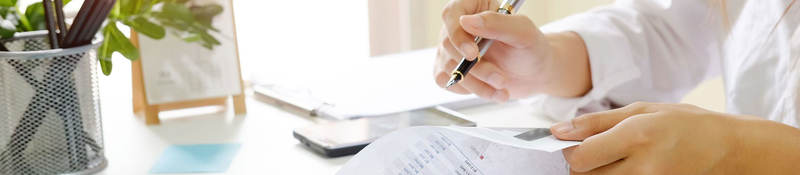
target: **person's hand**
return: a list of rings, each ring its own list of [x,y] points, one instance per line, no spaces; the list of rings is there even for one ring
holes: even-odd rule
[[[583,140],[583,144],[563,150],[564,155],[571,168],[572,174],[745,174],[751,173],[768,174],[796,173],[800,171],[795,164],[800,161],[800,132],[797,128],[753,117],[719,113],[684,104],[666,104],[636,103],[619,109],[580,116],[570,121],[559,123],[550,128],[557,138],[565,140]]]
[[[497,101],[505,101],[510,99],[526,97],[540,90],[549,80],[547,68],[553,58],[550,45],[545,37],[528,17],[521,15],[508,15],[496,13],[499,3],[494,0],[452,0],[443,11],[444,26],[442,30],[443,38],[439,47],[434,72],[436,83],[443,88],[450,77],[453,70],[464,56],[471,60],[476,58],[479,54],[478,46],[474,42],[474,37],[478,36],[495,41],[480,62],[474,66],[461,82],[449,88],[450,91],[462,94],[475,94],[480,97]]]

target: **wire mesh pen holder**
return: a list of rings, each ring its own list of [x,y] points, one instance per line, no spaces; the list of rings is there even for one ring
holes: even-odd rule
[[[0,52],[0,174],[92,174],[104,169],[106,165],[104,153],[96,67],[97,61],[96,50],[102,40],[99,36],[91,44],[67,49],[50,49],[46,33],[38,32],[18,34],[13,38],[0,41],[10,52]]]

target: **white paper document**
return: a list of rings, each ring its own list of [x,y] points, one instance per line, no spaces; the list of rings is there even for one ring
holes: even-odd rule
[[[436,55],[436,49],[425,49],[399,54],[389,55],[373,58],[361,63],[345,66],[338,66],[321,74],[298,85],[288,84],[266,84],[254,88],[256,92],[269,96],[281,96],[280,99],[285,99],[291,104],[315,110],[321,115],[338,119],[379,116],[425,108],[446,104],[467,106],[487,103],[473,95],[461,95],[450,92],[437,86],[432,75],[432,63]],[[275,93],[265,94],[261,89],[265,88]]]
[[[336,106],[329,112],[344,116],[376,116],[430,107],[437,105],[473,99],[478,99],[473,95],[461,95],[446,91],[436,85],[432,71],[432,64],[435,57],[436,51],[432,49],[427,49],[400,54],[390,55],[370,59],[366,62],[336,72],[332,72],[332,76],[322,80],[314,91],[318,97]]]
[[[474,175],[487,175],[502,174],[506,175],[525,174],[537,174],[550,175],[569,174],[569,168],[561,153],[562,149],[579,144],[580,142],[558,140],[551,135],[530,141],[513,137],[523,132],[511,130],[465,127],[427,127],[416,127],[400,130],[384,136],[371,144],[351,159],[337,174],[342,175],[370,175],[381,174],[404,175],[428,174],[435,175],[441,174]]]

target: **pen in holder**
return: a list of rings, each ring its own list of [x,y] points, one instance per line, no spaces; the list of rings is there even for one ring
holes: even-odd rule
[[[0,174],[89,174],[103,169],[107,164],[104,156],[96,68],[96,50],[102,40],[98,35],[90,44],[64,49],[51,49],[47,32],[19,33],[13,38],[0,41],[10,52],[0,52]]]

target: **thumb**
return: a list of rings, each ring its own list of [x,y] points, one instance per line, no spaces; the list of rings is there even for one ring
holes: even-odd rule
[[[521,48],[530,46],[534,44],[538,36],[541,36],[541,33],[532,21],[527,16],[519,15],[509,15],[488,11],[473,15],[465,15],[460,17],[460,21],[463,29],[467,32],[473,35],[502,42],[513,47]]]
[[[645,114],[657,112],[658,108],[651,104],[641,103],[636,103],[622,108],[606,111],[587,114],[574,118],[571,120],[558,123],[551,127],[551,131],[555,137],[564,140],[582,140],[608,130],[627,118],[642,114]]]

